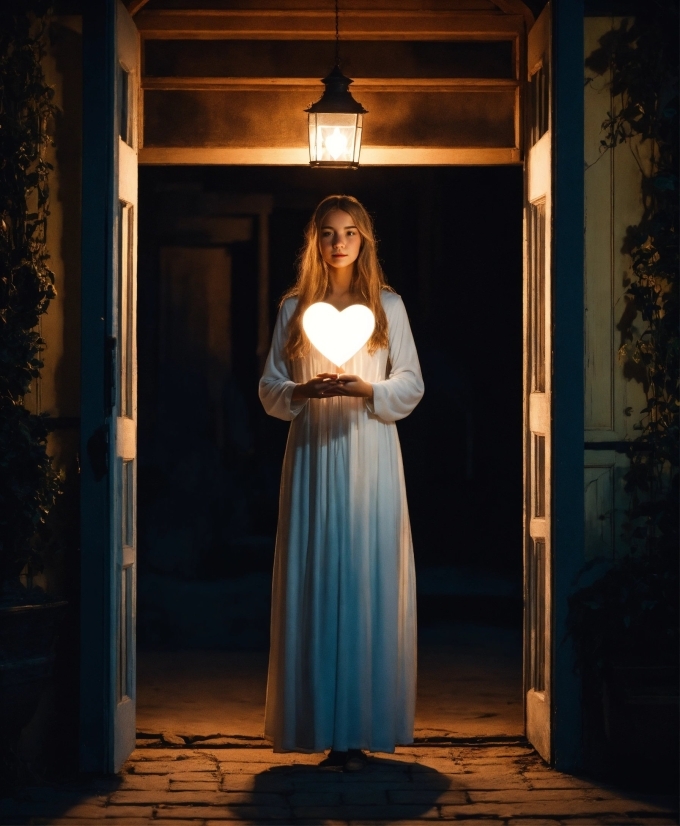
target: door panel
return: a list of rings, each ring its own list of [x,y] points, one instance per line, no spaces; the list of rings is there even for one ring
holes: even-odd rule
[[[525,401],[524,454],[525,506],[524,510],[525,626],[524,688],[527,737],[544,759],[551,761],[551,458],[552,323],[551,300],[551,230],[552,210],[551,187],[551,155],[552,151],[550,73],[550,8],[549,4],[538,18],[528,36],[527,120],[526,185],[524,216],[525,250],[524,279],[524,394]]]
[[[84,448],[91,461],[82,468],[82,510],[81,764],[83,771],[117,772],[135,746],[136,495],[136,426],[137,404],[136,301],[137,213],[137,144],[139,85],[139,37],[135,26],[120,0],[108,0],[99,4],[88,4],[84,16],[84,78],[82,358],[82,394],[81,413]]]
[[[117,64],[115,95],[117,115],[117,154],[114,170],[114,190],[118,204],[114,234],[117,239],[115,269],[117,275],[113,291],[112,335],[118,341],[116,369],[116,401],[111,419],[113,518],[112,540],[114,556],[113,581],[116,631],[113,766],[116,772],[135,747],[136,727],[135,633],[136,615],[136,427],[137,405],[136,296],[137,220],[137,132],[139,87],[139,37],[135,24],[119,1],[116,5],[116,33],[115,52]]]

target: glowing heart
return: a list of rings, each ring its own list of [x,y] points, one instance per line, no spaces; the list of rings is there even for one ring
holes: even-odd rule
[[[360,304],[351,305],[341,312],[327,302],[318,302],[310,306],[303,315],[302,322],[303,329],[314,347],[333,363],[339,367],[343,365],[363,347],[372,335],[375,325],[374,313],[367,307]]]

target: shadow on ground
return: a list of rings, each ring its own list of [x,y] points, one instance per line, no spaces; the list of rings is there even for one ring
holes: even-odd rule
[[[43,785],[27,786],[15,789],[11,795],[0,799],[0,823],[4,826],[15,826],[41,824],[45,826],[64,822],[64,818],[75,826],[88,824],[99,820],[104,816],[106,802],[109,796],[124,785],[123,778],[119,775],[80,774],[73,778],[72,782],[47,783]]]
[[[359,772],[344,772],[341,768],[299,764],[272,767],[256,776],[253,785],[253,798],[264,803],[266,795],[285,797],[294,818],[322,823],[326,820],[370,820],[375,817],[376,807],[380,807],[380,817],[396,822],[418,818],[428,812],[437,804],[445,802],[458,803],[465,802],[465,791],[451,791],[452,778],[414,761],[369,756],[366,768]],[[241,816],[247,817],[253,809],[242,806],[231,807]]]

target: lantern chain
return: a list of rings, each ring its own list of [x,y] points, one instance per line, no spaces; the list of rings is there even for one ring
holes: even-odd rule
[[[335,0],[335,61],[335,65],[339,67],[340,62],[339,51],[339,11],[338,4],[339,0]]]

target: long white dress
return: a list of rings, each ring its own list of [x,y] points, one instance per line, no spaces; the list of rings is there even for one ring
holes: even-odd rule
[[[339,372],[313,345],[305,358],[289,361],[284,355],[287,327],[297,299],[288,299],[281,308],[258,392],[268,414],[291,422],[282,472],[272,594],[271,641],[264,734],[276,751],[320,752],[330,748],[393,752],[396,744],[412,743],[416,684],[416,608],[414,560],[401,454],[395,421],[409,415],[423,395],[423,381],[405,306],[397,294],[384,289],[382,299],[389,325],[389,347],[370,355],[366,344],[342,369],[373,384],[375,399],[344,397],[291,401],[294,386],[324,372]]]

